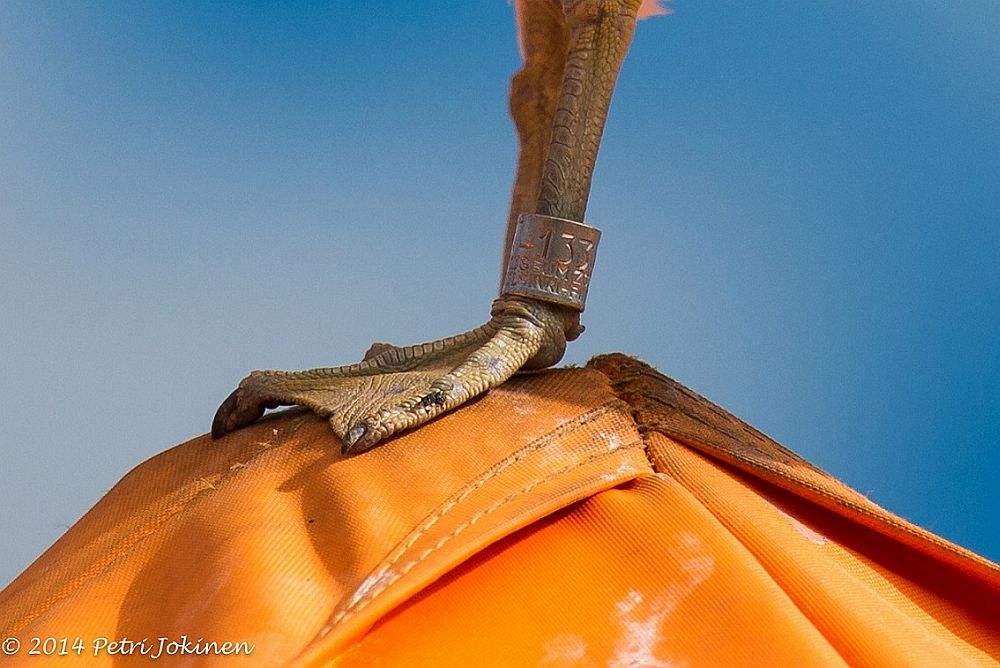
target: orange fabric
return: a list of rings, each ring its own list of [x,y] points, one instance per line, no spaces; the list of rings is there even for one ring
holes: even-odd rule
[[[215,442],[200,437],[139,465],[0,595],[0,637],[17,637],[23,645],[10,665],[42,665],[28,651],[34,638],[81,639],[84,652],[61,658],[60,663],[147,665],[138,645],[93,657],[98,639],[146,641],[154,654],[160,640],[221,644],[208,654],[159,656],[156,663],[248,664],[247,657],[217,654],[222,642],[252,643],[251,665],[618,665],[810,665],[995,665],[1000,657],[1000,567],[896,518],[757,433],[715,424],[696,395],[627,358],[607,357],[587,369],[559,370],[519,377],[470,405],[360,456],[343,459],[326,422],[300,411],[280,414]]]

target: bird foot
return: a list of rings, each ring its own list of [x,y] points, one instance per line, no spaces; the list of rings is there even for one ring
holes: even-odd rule
[[[384,343],[373,344],[361,363],[293,372],[268,370],[252,372],[220,406],[213,421],[212,436],[216,438],[258,420],[268,408],[290,405],[303,405],[326,419],[341,440],[343,454],[365,451],[396,432],[418,426],[503,382],[520,369],[535,369],[548,367],[561,360],[567,341],[575,339],[582,331],[577,310],[527,298],[507,296],[494,301],[489,322],[468,332],[429,343],[400,347]]]

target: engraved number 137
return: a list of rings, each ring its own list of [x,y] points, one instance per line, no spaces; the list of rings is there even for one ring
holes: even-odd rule
[[[539,235],[543,243],[543,256],[547,259],[553,260],[564,265],[570,265],[582,271],[590,267],[594,242],[580,238],[566,232],[556,235],[552,230],[548,230]]]

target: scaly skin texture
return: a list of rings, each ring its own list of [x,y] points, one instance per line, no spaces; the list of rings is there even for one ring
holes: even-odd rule
[[[361,363],[296,372],[276,371],[255,371],[242,381],[217,412],[212,431],[215,437],[261,418],[265,409],[285,405],[302,405],[329,419],[332,428],[342,439],[344,453],[364,451],[400,430],[414,427],[469,400],[513,375],[518,369],[543,368],[556,363],[563,356],[568,336],[575,339],[573,322],[563,318],[567,309],[557,312],[534,300],[512,297],[494,301],[491,320],[477,329],[438,341],[404,347],[375,343]]]
[[[298,372],[253,371],[221,405],[212,424],[214,438],[257,420],[266,409],[286,405],[302,405],[327,418],[347,453],[364,451],[398,431],[415,427],[503,382],[518,371],[554,366],[563,356],[567,342],[582,334],[578,311],[563,306],[527,298],[502,295],[493,304],[490,321],[474,330],[438,341],[406,347],[375,343],[361,363]],[[515,7],[525,66],[512,78],[510,108],[519,136],[520,149],[506,236],[503,275],[507,266],[517,216],[524,211],[583,221],[596,157],[618,71],[629,46],[641,0],[517,0]]]

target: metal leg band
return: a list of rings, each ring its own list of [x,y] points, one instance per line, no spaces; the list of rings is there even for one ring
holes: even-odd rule
[[[526,213],[519,216],[511,249],[509,262],[500,292],[501,296],[515,295],[558,304],[583,311],[601,232],[596,228],[578,222],[532,213]]]

